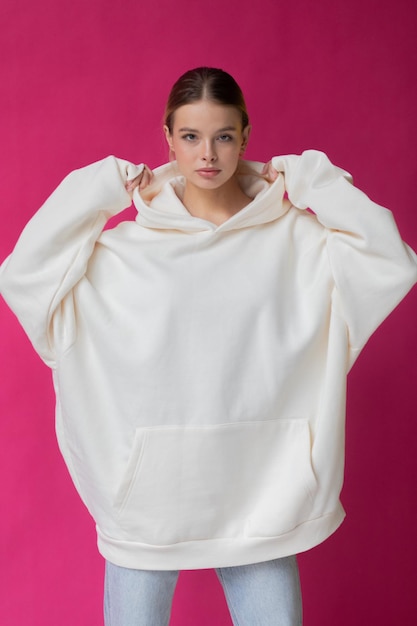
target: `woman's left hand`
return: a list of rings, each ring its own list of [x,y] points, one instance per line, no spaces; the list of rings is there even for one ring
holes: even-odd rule
[[[262,175],[270,182],[274,182],[277,178],[279,173],[273,166],[271,160],[264,165],[262,172]]]

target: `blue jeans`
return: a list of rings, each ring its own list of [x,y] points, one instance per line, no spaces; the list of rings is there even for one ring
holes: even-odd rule
[[[243,566],[220,568],[215,570],[222,585],[234,626],[302,626],[302,605],[298,569],[296,557],[288,557],[271,561]],[[104,606],[105,626],[168,626],[172,602],[179,571],[155,571],[127,569],[106,562]]]

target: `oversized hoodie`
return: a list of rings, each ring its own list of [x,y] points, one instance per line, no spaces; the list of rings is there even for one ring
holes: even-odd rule
[[[401,240],[391,213],[377,205],[351,184],[347,173],[332,165],[322,152],[306,151],[300,156],[273,157],[273,166],[281,173],[272,185],[259,176],[263,164],[252,162],[238,177],[251,203],[220,226],[190,215],[180,200],[184,182],[170,163],[155,170],[155,183],[141,194],[133,193],[138,218],[103,231],[108,219],[132,204],[124,184],[142,170],[113,156],[69,174],[28,224],[13,251],[0,268],[0,290],[42,358],[52,369],[57,399],[56,427],[59,444],[75,486],[97,524],[99,550],[105,558],[121,566],[144,569],[188,569],[239,565],[281,557],[309,549],[327,538],[341,523],[345,514],[339,500],[344,468],[345,387],[347,372],[369,337],[417,280],[417,257]]]

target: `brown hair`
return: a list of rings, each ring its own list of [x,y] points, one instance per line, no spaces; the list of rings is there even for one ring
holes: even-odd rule
[[[242,120],[242,129],[249,125],[249,119],[243,94],[239,86],[233,77],[226,72],[220,69],[208,67],[200,67],[188,71],[181,76],[174,84],[169,95],[165,111],[164,122],[171,134],[172,132],[174,112],[181,106],[206,99],[221,104],[235,107],[240,111]]]

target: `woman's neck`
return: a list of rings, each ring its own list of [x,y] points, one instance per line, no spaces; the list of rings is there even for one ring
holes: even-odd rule
[[[183,193],[182,202],[191,215],[211,222],[217,225],[222,224],[250,203],[252,199],[244,193],[234,176],[227,184],[217,189],[209,190],[202,189],[187,182]]]

